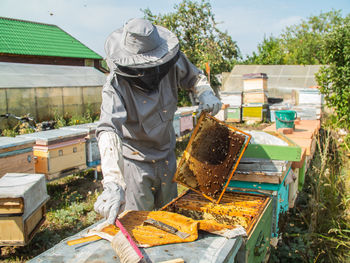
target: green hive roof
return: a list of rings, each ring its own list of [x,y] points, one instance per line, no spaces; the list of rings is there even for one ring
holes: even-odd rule
[[[0,17],[0,53],[43,56],[71,57],[78,58],[103,59],[102,57],[93,51],[73,37],[58,27],[54,25],[45,24],[33,22]]]

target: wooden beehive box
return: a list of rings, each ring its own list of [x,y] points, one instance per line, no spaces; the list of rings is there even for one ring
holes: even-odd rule
[[[227,116],[226,121],[229,122],[241,122],[242,120],[242,115],[241,106],[229,106],[227,109]]]
[[[248,91],[243,93],[243,104],[255,103],[259,103],[264,104],[268,103],[268,97],[267,92],[261,91]]]
[[[277,238],[279,229],[278,226],[279,218],[280,214],[288,211],[289,207],[289,184],[286,179],[290,176],[291,170],[291,166],[284,177],[283,181],[279,184],[261,182],[257,182],[241,181],[231,180],[227,189],[229,191],[239,191],[247,193],[260,194],[264,194],[268,195],[272,197],[273,206],[273,210],[272,231],[272,236]]]
[[[244,92],[255,91],[267,91],[267,80],[268,78],[266,74],[264,73],[253,73],[249,74],[245,74],[241,77],[243,77],[243,90]]]
[[[45,205],[49,197],[46,190],[46,183],[45,176],[42,174],[9,173],[0,179],[0,246],[22,246],[28,244],[39,228],[45,219]]]
[[[35,139],[36,143],[33,149],[34,156],[36,157],[35,169],[36,173],[44,173],[49,181],[60,177],[86,168],[85,132],[80,130],[59,129],[57,130],[52,130],[17,136],[18,137]]]
[[[244,247],[243,245],[237,255],[241,262],[262,262],[269,249],[270,244],[272,217],[272,207],[270,197],[264,195],[250,194],[235,192],[225,193],[222,198],[220,204],[216,204],[211,202],[202,195],[190,190],[184,193],[162,208],[162,210],[178,213],[197,220],[206,219],[212,219],[219,223],[232,226],[236,225],[240,225],[244,227],[247,233],[247,237]],[[255,247],[259,247],[259,253],[255,253]]]
[[[179,108],[177,111],[180,115],[180,135],[182,136],[192,131],[194,127],[194,123],[193,116],[194,108],[190,107],[181,107],[183,108]]]
[[[86,134],[85,138],[86,142],[85,148],[86,150],[86,165],[89,167],[93,167],[99,165],[101,161],[99,149],[97,140],[95,136],[95,133],[98,125],[98,121],[93,123],[88,123],[79,125],[69,126],[61,128],[62,129],[67,129],[80,131],[84,131]]]
[[[249,120],[261,122],[267,121],[269,117],[268,106],[268,104],[260,104],[256,103],[258,104],[244,104],[242,107],[242,120],[245,121],[249,121]]]
[[[32,139],[21,138],[7,137],[0,137],[0,178],[7,173],[13,172],[34,173],[35,171],[35,161],[33,157],[33,146],[36,140]]]

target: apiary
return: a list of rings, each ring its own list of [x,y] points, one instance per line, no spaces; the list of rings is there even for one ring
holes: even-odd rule
[[[35,234],[45,219],[45,205],[50,196],[47,195],[45,175],[39,174],[12,173],[8,173],[0,179],[0,246],[22,246],[27,244]]]
[[[238,262],[262,262],[269,249],[271,233],[272,215],[272,206],[270,197],[264,195],[250,194],[235,192],[226,192],[221,200],[219,204],[212,203],[202,195],[190,190],[181,195],[163,208],[162,210],[181,214],[196,220],[213,220],[218,223],[230,226],[240,225],[246,229],[247,235],[246,242],[237,255],[241,260]],[[255,247],[259,246],[260,252],[255,254]]]
[[[35,162],[33,154],[33,146],[36,140],[32,139],[23,138],[5,137],[0,137],[0,178],[7,173],[16,172],[31,173],[35,173]]]
[[[80,131],[84,131],[86,134],[85,138],[86,142],[85,141],[86,157],[86,165],[89,167],[93,167],[99,165],[101,161],[98,145],[97,138],[96,140],[95,133],[98,125],[97,121],[93,123],[88,123],[79,125],[69,126],[61,128],[62,129],[67,129]]]
[[[45,174],[48,180],[52,180],[81,169],[86,168],[86,159],[85,140],[86,132],[81,130],[59,129],[57,130],[52,130],[39,132],[17,136],[17,137],[35,139],[36,142],[33,148],[33,153],[36,158],[35,168],[35,172]]]
[[[269,107],[268,104],[262,104],[256,103],[258,104],[246,104],[242,105],[242,120],[245,121],[249,121],[249,120],[261,122],[267,121],[269,117],[268,110]]]
[[[233,174],[250,140],[250,135],[216,119],[208,114],[202,113],[181,159],[174,177],[175,181],[197,192],[202,194],[211,201],[219,203],[227,185]]]

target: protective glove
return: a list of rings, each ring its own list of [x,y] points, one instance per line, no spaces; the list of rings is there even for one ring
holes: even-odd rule
[[[114,224],[116,218],[121,211],[122,213],[125,202],[125,192],[126,186],[123,174],[123,169],[124,165],[121,146],[122,144],[121,140],[115,132],[107,131],[103,131],[98,136],[98,144],[101,157],[101,167],[103,175],[103,192],[97,199],[94,206],[95,211],[102,215],[110,224]]]
[[[113,182],[104,183],[103,188],[104,189],[101,195],[97,199],[94,205],[94,210],[105,218],[109,224],[114,224],[117,217],[120,212],[123,211],[123,207],[125,204],[125,195],[124,191],[120,186]]]
[[[202,111],[207,111],[209,114],[210,112],[212,116],[214,116],[218,113],[221,108],[222,104],[220,100],[215,96],[211,90],[207,90],[203,92],[198,96],[198,99],[200,103],[198,109],[199,113]]]

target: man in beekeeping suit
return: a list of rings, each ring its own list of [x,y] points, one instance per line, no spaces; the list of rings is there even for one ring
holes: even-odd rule
[[[97,131],[103,177],[103,192],[97,199],[94,208],[112,224],[117,216],[123,209],[130,210],[145,210],[150,211],[161,207],[177,196],[177,185],[172,180],[176,170],[175,146],[176,138],[172,123],[175,112],[177,108],[178,88],[182,88],[194,93],[199,102],[199,110],[204,110],[214,115],[221,109],[221,102],[214,94],[206,78],[201,71],[192,64],[179,49],[178,39],[173,33],[163,27],[154,25],[146,19],[132,19],[121,28],[114,31],[107,39],[105,45],[105,50],[107,57],[107,63],[111,71],[103,88],[100,122]]]

